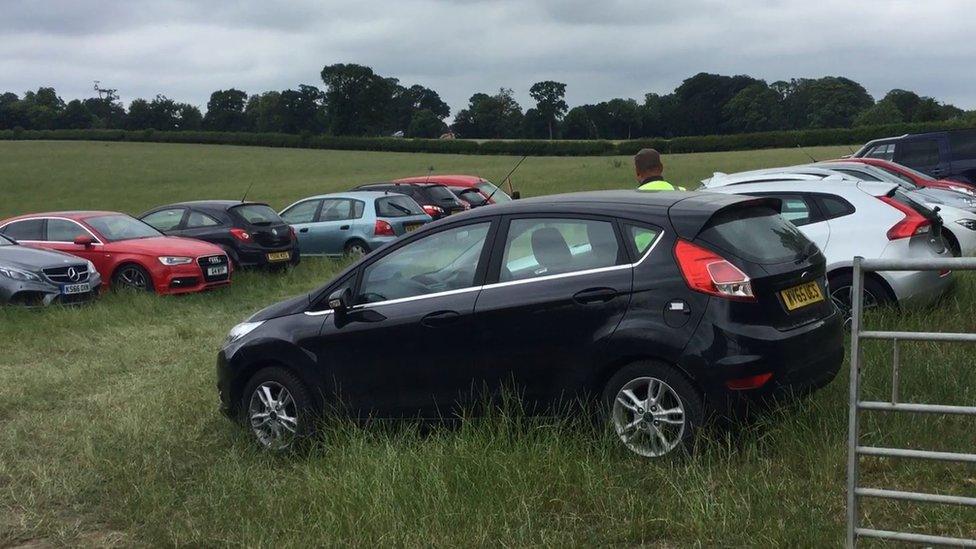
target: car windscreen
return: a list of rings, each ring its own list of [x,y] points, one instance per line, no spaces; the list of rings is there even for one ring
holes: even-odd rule
[[[918,179],[926,181],[936,181],[936,179],[926,174],[914,169],[907,167],[908,166],[899,165],[901,170],[913,176]],[[884,169],[889,172],[896,173],[893,169],[882,166],[877,166],[881,169]]]
[[[760,264],[773,264],[799,260],[808,257],[816,249],[814,244],[798,229],[784,218],[775,210],[767,206],[749,206],[741,208],[726,208],[714,215],[699,236],[701,240],[717,248],[748,261]]]
[[[263,204],[248,204],[231,208],[232,211],[252,225],[263,225],[280,224],[284,222],[271,207]]]
[[[115,241],[156,237],[163,236],[158,230],[141,221],[126,215],[118,214],[112,214],[84,219],[87,223],[106,239],[110,241]]]
[[[496,203],[508,202],[513,200],[510,196],[491,182],[484,180],[475,185],[486,197],[490,196],[492,201]]]
[[[2,235],[0,235],[0,247],[8,246],[12,246],[16,244],[13,241]]]
[[[377,198],[375,202],[376,212],[377,217],[399,217],[419,215],[424,215],[424,211],[412,198],[401,195],[391,195]]]

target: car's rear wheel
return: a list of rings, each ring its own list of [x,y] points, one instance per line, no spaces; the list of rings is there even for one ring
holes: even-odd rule
[[[642,457],[659,457],[678,452],[692,451],[695,436],[704,419],[703,402],[700,394],[680,372],[669,366],[651,361],[642,361],[625,366],[612,377],[605,386],[603,398],[611,425],[625,447]]]
[[[113,284],[116,288],[121,289],[144,291],[154,291],[154,286],[150,274],[141,266],[134,264],[125,264],[118,268],[113,276]]]
[[[850,319],[851,315],[853,287],[853,276],[847,272],[829,277],[829,284],[830,298],[845,316],[845,319]],[[864,310],[890,305],[891,301],[885,288],[877,280],[865,276],[863,292],[863,306]]]
[[[369,248],[367,244],[360,240],[352,240],[345,245],[344,252],[344,256],[356,259],[364,256],[369,252]]]
[[[288,370],[278,367],[268,367],[257,372],[248,383],[242,397],[243,420],[254,439],[262,448],[273,451],[282,451],[296,447],[314,433],[313,404],[308,390],[304,383]]]

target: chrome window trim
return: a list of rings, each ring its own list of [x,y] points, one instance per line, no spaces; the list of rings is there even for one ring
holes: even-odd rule
[[[510,286],[580,276],[627,269],[633,269],[641,265],[651,254],[663,238],[665,231],[661,230],[651,245],[639,259],[633,263],[610,266],[545,276],[513,281],[499,282],[489,284],[414,296],[352,306],[349,310],[357,310],[441,297]],[[303,314],[310,316],[319,316],[332,313],[332,308],[321,311],[307,311]]]
[[[19,222],[37,220],[58,220],[67,221],[75,224],[91,236],[93,240],[92,245],[103,245],[103,243],[86,227],[76,220],[64,217],[56,216],[45,216],[41,217],[27,217],[14,220],[0,226],[0,232],[8,226]],[[74,244],[74,242],[64,241],[40,240],[28,240],[19,240],[16,242],[42,243]]]

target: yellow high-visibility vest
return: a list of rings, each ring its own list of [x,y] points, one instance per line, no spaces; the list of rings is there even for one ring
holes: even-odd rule
[[[651,181],[643,184],[638,187],[638,190],[643,191],[656,191],[685,190],[684,188],[675,186],[668,182],[663,180],[659,180],[655,181]]]

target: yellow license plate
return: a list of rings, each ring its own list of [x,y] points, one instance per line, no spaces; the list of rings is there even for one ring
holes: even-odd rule
[[[404,226],[405,232],[411,232],[415,230],[421,226],[423,224],[405,224]]]
[[[788,311],[792,311],[811,304],[823,301],[824,296],[818,283],[815,281],[804,284],[783,290],[779,292]]]
[[[286,251],[282,252],[271,253],[267,254],[268,261],[286,261],[290,259],[290,252]]]

